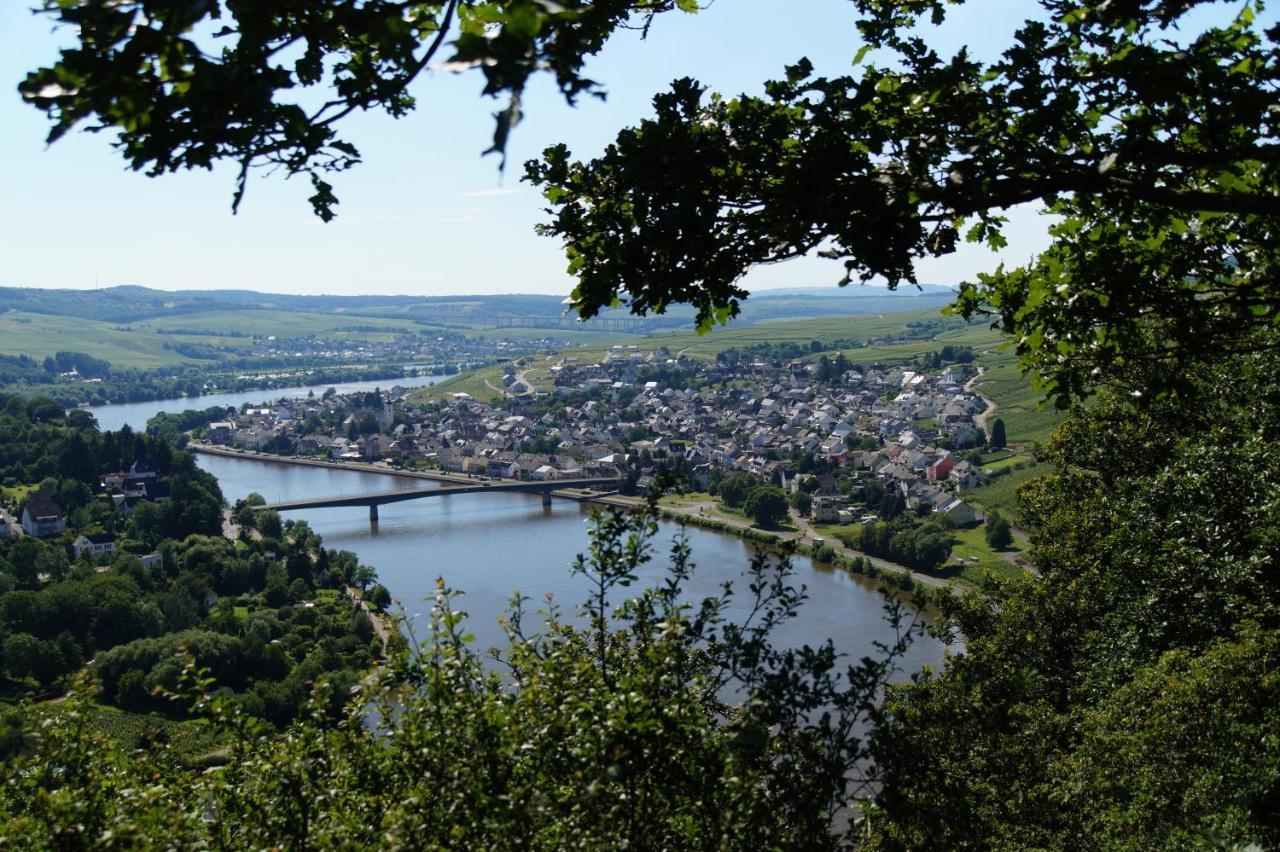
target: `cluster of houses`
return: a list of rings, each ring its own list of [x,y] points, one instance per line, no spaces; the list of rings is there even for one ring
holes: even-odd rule
[[[550,365],[551,386],[487,403],[460,392],[445,402],[421,407],[406,404],[403,388],[391,388],[371,404],[368,394],[279,401],[237,412],[209,425],[204,436],[208,442],[252,449],[287,445],[298,455],[405,464],[427,463],[447,471],[528,480],[624,475],[643,458],[637,489],[643,492],[664,463],[674,458],[696,485],[704,488],[715,470],[741,470],[797,488],[797,461],[807,456],[885,483],[913,507],[925,502],[965,524],[977,515],[958,495],[982,482],[982,472],[956,455],[959,450],[983,443],[986,437],[973,418],[987,407],[984,399],[963,387],[973,368],[955,365],[934,374],[883,365],[848,370],[826,382],[818,382],[816,365],[802,358],[782,364],[746,359],[730,364],[676,357],[666,350],[617,345],[600,359],[563,356]],[[856,519],[841,495],[818,491],[814,510],[832,521]],[[328,432],[309,431],[318,421],[334,424]],[[367,431],[356,436],[353,424]]]
[[[100,484],[103,492],[99,498],[108,502],[122,514],[128,517],[139,502],[162,502],[171,498],[169,484],[161,479],[157,470],[149,461],[142,459],[134,462],[129,471],[105,474]],[[51,539],[61,537],[68,528],[66,513],[53,496],[43,491],[35,491],[27,500],[18,519],[0,511],[0,536],[11,539],[26,535],[34,538]],[[114,534],[102,532],[85,532],[77,535],[67,545],[69,557],[76,559],[87,553],[96,560],[115,554],[117,538]],[[143,557],[144,567],[159,559],[158,555],[153,554]]]

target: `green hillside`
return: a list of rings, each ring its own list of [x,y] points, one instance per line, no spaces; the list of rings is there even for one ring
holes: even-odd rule
[[[0,316],[0,355],[26,355],[38,360],[62,350],[84,352],[96,358],[105,359],[118,368],[148,368],[187,363],[200,363],[164,346],[173,342],[170,338],[120,328],[108,323],[87,321],[81,318],[11,311]]]
[[[146,333],[165,332],[193,339],[216,338],[220,333],[227,335],[275,336],[282,339],[318,336],[372,340],[391,339],[400,334],[418,332],[422,328],[410,320],[340,314],[273,310],[221,310],[149,319],[130,324],[130,327]]]

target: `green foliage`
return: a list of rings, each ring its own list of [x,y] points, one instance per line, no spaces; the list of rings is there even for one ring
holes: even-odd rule
[[[1280,591],[1274,576],[1280,497],[1275,220],[1280,213],[1275,92],[1280,76],[1276,36],[1252,2],[1226,13],[1209,2],[1042,4],[993,61],[937,54],[925,36],[949,11],[941,1],[858,0],[863,49],[853,76],[820,79],[803,59],[757,96],[723,98],[684,78],[654,100],[654,115],[584,164],[556,145],[525,169],[552,207],[543,232],[564,241],[581,316],[618,304],[642,314],[689,302],[701,332],[738,314],[743,270],[815,251],[844,262],[844,280],[914,282],[916,260],[951,253],[960,238],[1002,248],[1002,210],[1038,201],[1056,216],[1051,245],[1024,268],[998,269],[961,289],[957,314],[993,317],[1021,361],[1062,408],[1103,386],[1099,403],[1064,420],[1044,457],[1053,474],[1022,486],[1019,520],[1031,533],[1035,574],[938,602],[966,652],[886,694],[872,748],[882,772],[867,841],[871,848],[1159,848],[1276,846],[1280,713],[1275,678]],[[304,719],[278,744],[244,738],[226,772],[158,782],[148,758],[106,750],[85,735],[74,701],[54,710],[35,752],[14,762],[0,796],[0,837],[31,848],[162,837],[175,846],[539,845],[822,847],[867,755],[857,737],[886,671],[871,661],[847,670],[846,692],[833,686],[830,649],[779,652],[763,643],[770,627],[792,614],[794,596],[754,565],[755,627],[722,622],[725,596],[690,608],[678,603],[684,550],[668,583],[614,608],[609,596],[633,580],[647,550],[643,522],[614,518],[597,530],[582,571],[595,592],[577,627],[548,605],[541,634],[526,636],[521,603],[512,611],[504,681],[471,653],[451,591],[440,589],[429,643],[399,671],[414,687],[376,735],[363,725],[363,704],[335,730]],[[220,54],[199,49],[192,32],[223,6],[180,2],[46,3],[46,12],[77,27],[78,45],[26,80],[24,94],[54,118],[54,139],[85,119],[117,128],[126,159],[155,173],[231,159],[247,168],[265,160],[314,179],[316,212],[330,218],[335,200],[319,174],[352,166],[359,154],[336,136],[332,119],[358,107],[410,108],[405,88],[436,52],[456,11],[455,56],[483,68],[487,93],[513,95],[498,117],[497,151],[519,116],[518,97],[535,68],[547,67],[569,98],[593,88],[581,65],[623,21],[693,4],[536,2],[385,4],[344,0],[287,16],[261,3],[226,8],[232,39]],[[906,515],[900,493],[873,495],[883,521],[849,533],[849,545],[927,569],[952,546],[945,524]],[[2,408],[26,430],[11,468],[76,479],[37,447],[62,416],[46,403],[27,411],[7,400]],[[1035,441],[1058,422],[1023,392],[1001,411],[1018,442]],[[298,558],[268,573],[263,596],[281,605],[311,587]],[[977,491],[973,499],[1006,506],[1026,470]],[[729,506],[746,505],[758,488],[728,477],[717,487]],[[297,106],[298,88],[337,88],[310,116]],[[30,552],[14,562],[13,583],[33,586],[40,572]],[[18,648],[46,652],[59,638],[13,629]],[[1013,386],[1012,363],[989,370],[983,387]],[[334,690],[316,695],[316,716],[333,718]],[[743,704],[723,706],[730,671]],[[292,63],[269,59],[290,44]]]
[[[68,671],[68,665],[56,643],[48,640],[42,640],[25,632],[13,632],[6,637],[3,646],[3,654],[5,662],[5,675],[14,680],[34,679],[42,687],[48,687],[54,680]]]
[[[1210,13],[1208,1],[1181,4],[1045,6],[1018,27],[1009,48],[987,63],[964,50],[943,56],[929,46],[929,26],[946,18],[946,4],[863,0],[858,28],[867,48],[885,60],[844,77],[820,78],[804,59],[759,94],[724,98],[685,78],[654,98],[654,116],[625,131],[595,160],[576,162],[563,145],[550,147],[525,170],[553,206],[544,232],[563,240],[577,286],[573,304],[586,317],[620,297],[637,313],[663,310],[672,301],[694,303],[702,328],[737,315],[743,270],[815,251],[844,263],[843,280],[915,282],[917,258],[948,255],[961,239],[1002,248],[1002,209],[1038,200],[1062,218],[1052,229],[1053,245],[1026,268],[997,270],[962,289],[958,311],[967,317],[993,312],[1027,366],[1039,369],[1046,388],[1064,404],[1104,379],[1175,387],[1182,362],[1242,341],[1241,330],[1267,328],[1276,312],[1269,225],[1277,214],[1276,125],[1270,112],[1279,69],[1275,38],[1247,4],[1238,15]],[[1133,369],[1153,363],[1164,369],[1138,376]]]
[[[992,420],[989,442],[989,446],[994,449],[1004,449],[1007,445],[1006,430],[1004,420],[998,417]]]
[[[950,658],[944,671],[892,691],[875,751],[887,774],[875,820],[882,848],[998,844],[1018,847],[1173,848],[1278,844],[1275,791],[1280,711],[1270,667],[1280,628],[1280,590],[1270,569],[1279,523],[1280,466],[1273,448],[1280,433],[1280,359],[1272,355],[1235,357],[1188,375],[1193,396],[1143,401],[1110,396],[1063,427],[1047,452],[1056,472],[1025,488],[1023,515],[1032,534],[1030,556],[1039,574],[943,603],[943,610],[966,639],[965,655]]]
[[[903,564],[920,571],[935,571],[946,561],[951,552],[953,537],[949,523],[942,517],[929,517],[923,521],[910,515],[898,514],[893,519],[841,529],[836,535],[846,547]]]
[[[789,504],[785,492],[773,485],[761,485],[752,490],[745,501],[743,507],[745,511],[755,522],[758,526],[769,528],[777,526],[788,517]]]
[[[312,601],[316,588],[334,590],[351,581],[373,582],[372,572],[348,554],[328,554],[305,522],[281,523],[275,512],[256,520],[252,506],[263,503],[259,494],[237,505],[237,517],[257,521],[273,538],[234,545],[221,536],[221,496],[215,480],[159,437],[125,431],[101,434],[89,423],[39,414],[48,406],[0,395],[0,457],[11,472],[35,473],[52,464],[59,477],[46,479],[39,488],[70,511],[73,524],[83,515],[111,533],[128,535],[130,545],[101,563],[68,564],[64,548],[70,539],[0,541],[0,693],[51,693],[91,660],[105,700],[132,711],[173,711],[157,691],[178,688],[178,652],[185,651],[214,671],[245,712],[283,726],[296,715],[317,675],[352,681],[374,661],[367,624],[357,618],[353,603],[337,596]],[[157,482],[171,489],[171,498],[159,503],[137,501],[129,518],[95,495],[102,474],[126,469],[137,460],[157,469]],[[132,551],[144,554],[155,548],[163,557],[146,569]],[[268,547],[284,553],[279,560],[265,556]]]
[[[984,525],[984,537],[989,546],[998,550],[1008,548],[1013,542],[1010,522],[996,510],[986,517]]]
[[[25,98],[52,118],[51,142],[85,121],[117,130],[120,149],[132,168],[155,174],[210,166],[217,159],[230,159],[241,166],[233,206],[240,204],[250,167],[272,163],[292,174],[307,174],[315,193],[309,198],[318,216],[331,220],[337,200],[323,175],[348,169],[361,160],[357,148],[337,134],[337,122],[358,109],[380,108],[398,118],[414,108],[408,87],[450,44],[453,61],[480,68],[486,96],[508,95],[508,105],[498,112],[492,151],[503,153],[509,133],[520,118],[520,99],[527,82],[540,69],[548,70],[568,102],[598,86],[582,74],[583,64],[615,28],[632,21],[633,13],[651,16],[672,8],[671,3],[624,0],[566,5],[517,0],[478,4],[444,0],[409,5],[343,0],[289,13],[261,6],[196,6],[176,0],[133,2],[77,8],[49,0],[42,11],[76,30],[78,46],[63,51],[57,64],[31,72],[20,87]],[[237,37],[214,50],[205,33],[215,31]],[[297,104],[297,91],[313,92],[318,107],[308,110]],[[274,58],[287,48],[295,51],[286,63]]]
[[[734,508],[739,508],[744,506],[750,496],[762,483],[760,479],[748,473],[736,471],[723,477],[718,484],[718,493],[725,505]]]
[[[16,754],[25,747],[28,724],[20,709],[11,705],[0,704],[0,762]]]
[[[389,590],[383,585],[379,583],[372,586],[368,593],[368,601],[380,611],[385,611],[390,607],[392,600]]]
[[[39,710],[42,734],[29,753],[9,760],[0,793],[0,838],[27,849],[96,845],[104,836],[129,846],[160,836],[172,847],[245,847],[584,848],[840,848],[860,830],[843,817],[849,800],[869,783],[862,730],[914,627],[891,599],[886,605],[903,638],[873,658],[846,665],[828,644],[791,650],[773,646],[769,636],[802,602],[788,563],[761,551],[747,573],[748,599],[737,603],[729,586],[718,596],[690,604],[681,592],[692,569],[684,541],[674,542],[672,567],[657,588],[627,592],[653,549],[654,516],[610,513],[593,524],[589,556],[576,565],[592,594],[575,618],[550,605],[536,613],[518,596],[504,622],[508,643],[495,657],[501,676],[472,647],[457,593],[440,584],[432,605],[430,634],[372,691],[359,695],[335,725],[325,720],[347,684],[321,680],[306,714],[280,738],[268,737],[187,667],[188,682],[219,727],[233,734],[224,766],[194,775],[173,768],[160,741],[138,751],[111,745],[84,724],[82,696]],[[744,624],[727,617],[742,604],[756,616]],[[367,724],[370,700],[379,724]]]

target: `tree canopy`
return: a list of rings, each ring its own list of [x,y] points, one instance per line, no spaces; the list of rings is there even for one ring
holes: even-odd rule
[[[691,302],[703,328],[736,315],[747,268],[819,251],[844,266],[842,282],[914,283],[919,260],[949,254],[962,238],[1000,247],[1003,210],[1033,202],[1055,215],[1052,246],[1022,269],[997,268],[962,287],[955,310],[964,317],[990,317],[1059,404],[1096,392],[1037,454],[1052,474],[1023,489],[1019,518],[1035,573],[941,600],[938,628],[963,634],[966,650],[868,705],[885,674],[870,661],[848,670],[844,700],[832,688],[833,662],[821,648],[782,656],[731,627],[673,603],[685,562],[666,585],[625,602],[618,634],[605,629],[606,591],[629,584],[644,530],[616,519],[592,540],[597,601],[581,630],[548,615],[548,639],[525,639],[515,621],[509,665],[528,685],[508,694],[469,657],[442,589],[435,641],[414,664],[425,696],[420,720],[383,746],[358,725],[335,737],[306,728],[280,746],[319,773],[315,790],[356,790],[346,801],[391,819],[395,830],[429,823],[435,803],[451,809],[430,826],[475,831],[469,808],[495,779],[514,779],[491,798],[515,826],[599,833],[603,846],[637,824],[657,846],[735,843],[696,806],[711,795],[757,830],[757,845],[821,843],[853,766],[869,754],[854,732],[870,712],[879,786],[868,816],[872,847],[1182,848],[1280,845],[1277,532],[1280,528],[1280,358],[1277,354],[1280,27],[1263,23],[1258,2],[1043,0],[996,59],[937,53],[927,35],[948,14],[945,0],[855,0],[863,43],[852,75],[822,78],[802,59],[757,94],[723,97],[686,78],[654,98],[654,113],[586,162],[557,145],[525,168],[550,203],[544,233],[564,241],[582,316],[620,302],[639,314]],[[410,109],[407,84],[443,48],[484,69],[489,93],[509,95],[494,141],[501,148],[529,76],[545,66],[569,98],[596,90],[580,64],[617,29],[694,2],[336,2],[332,3],[46,2],[45,11],[79,27],[79,44],[23,84],[25,94],[54,117],[54,138],[84,120],[116,128],[130,164],[154,174],[231,158],[247,169],[268,162],[316,179],[316,212],[331,217],[335,198],[321,176],[357,161],[334,127],[351,108]],[[899,493],[870,482],[862,490],[883,520],[855,527],[845,543],[928,570],[945,560],[954,536],[943,520],[911,518]],[[55,751],[5,791],[15,813],[64,806],[47,824],[78,825],[72,799],[99,776],[42,799],[40,767],[79,766]],[[614,806],[629,783],[664,806],[667,822],[633,822]],[[734,711],[716,704],[725,665],[762,686]],[[250,794],[261,813],[284,820],[305,797],[270,789]],[[443,742],[509,773],[474,774],[419,744]],[[334,97],[312,115],[291,102],[299,86],[328,87]],[[746,501],[758,483],[731,476],[712,485],[731,506]],[[227,23],[226,49],[208,54],[192,33],[217,21]],[[262,842],[285,842],[295,826],[263,822]],[[820,712],[839,699],[857,720]],[[418,778],[432,779],[431,795],[411,799]],[[359,767],[336,787],[324,772]],[[773,588],[762,573],[749,586],[757,596]],[[241,785],[277,783],[267,771]],[[765,688],[796,689],[775,702]],[[382,747],[404,758],[381,764]]]
[[[1058,216],[1051,248],[1026,268],[996,270],[963,288],[957,308],[965,317],[989,313],[1016,340],[1019,352],[1064,402],[1101,380],[1152,382],[1151,373],[1135,376],[1132,366],[1170,366],[1225,346],[1249,345],[1247,330],[1272,324],[1277,303],[1273,258],[1256,255],[1274,241],[1278,186],[1275,30],[1262,31],[1252,3],[1206,27],[1201,3],[1044,3],[997,60],[982,63],[963,50],[946,57],[931,49],[916,25],[943,21],[943,2],[860,2],[863,47],[888,60],[846,77],[820,78],[803,59],[759,94],[725,98],[686,78],[654,99],[655,115],[622,132],[600,157],[580,163],[561,145],[526,169],[554,207],[545,231],[564,240],[578,284],[576,303],[588,315],[622,293],[635,311],[659,310],[672,301],[693,301],[704,323],[733,316],[746,293],[737,284],[749,267],[817,251],[844,264],[843,282],[885,279],[892,285],[915,282],[917,260],[951,253],[960,238],[1002,247],[1001,210],[1036,201]]]
[[[233,205],[241,203],[251,169],[266,166],[309,176],[316,191],[310,200],[320,218],[332,219],[337,199],[324,175],[347,170],[360,161],[359,149],[338,134],[341,120],[357,110],[380,109],[399,118],[415,107],[409,86],[435,62],[478,68],[485,78],[484,95],[505,96],[490,151],[502,153],[509,131],[519,120],[522,91],[535,72],[549,72],[570,104],[584,93],[598,93],[599,85],[582,74],[584,63],[619,26],[645,26],[654,15],[679,7],[692,12],[694,0],[565,0],[498,0],[489,3],[470,0],[334,0],[322,3],[187,2],[183,0],[127,0],[110,3],[43,1],[38,10],[76,31],[76,46],[63,50],[57,63],[31,72],[19,87],[24,97],[52,117],[51,142],[78,125],[118,131],[117,147],[133,169],[156,175],[231,161],[240,167]],[[312,108],[299,104],[299,95],[316,97]]]
[[[1057,214],[1052,247],[1025,268],[995,270],[964,286],[957,309],[967,317],[990,313],[1063,404],[1101,382],[1166,387],[1177,383],[1184,359],[1268,344],[1251,333],[1271,326],[1276,315],[1275,220],[1280,215],[1276,29],[1260,22],[1260,2],[1229,10],[1207,1],[1108,3],[1043,0],[996,59],[982,62],[966,50],[943,56],[928,45],[928,27],[945,21],[943,0],[856,0],[862,44],[855,74],[823,78],[802,58],[757,94],[724,97],[687,78],[655,97],[653,116],[627,129],[595,159],[579,162],[561,145],[525,167],[551,205],[544,232],[563,241],[576,285],[572,304],[585,317],[620,301],[639,314],[691,302],[703,327],[736,315],[747,269],[816,251],[844,264],[843,282],[885,279],[891,286],[914,282],[919,259],[947,255],[961,238],[1001,247],[1001,211],[1032,201]],[[133,168],[156,174],[229,160],[240,164],[237,205],[252,167],[269,165],[312,176],[316,213],[331,218],[336,200],[323,175],[353,167],[360,153],[337,133],[341,119],[355,110],[380,108],[398,117],[415,106],[408,87],[429,64],[443,59],[482,70],[486,94],[506,96],[491,149],[500,151],[519,116],[521,91],[538,70],[551,74],[568,100],[602,91],[582,66],[619,27],[647,27],[655,14],[697,10],[696,0],[503,0],[499,2],[352,0],[284,5],[125,0],[110,4],[45,1],[43,12],[78,29],[76,44],[22,82],[23,95],[53,118],[52,140],[78,125],[116,130],[120,150]],[[311,112],[298,104],[300,91],[317,96]]]
[[[144,846],[158,838],[177,848],[642,848],[845,848],[859,830],[846,816],[850,793],[867,788],[865,723],[916,626],[895,601],[886,604],[901,634],[877,660],[841,661],[829,642],[795,649],[778,645],[772,633],[795,615],[804,597],[786,560],[760,550],[735,594],[735,583],[703,601],[690,601],[685,589],[692,568],[687,543],[676,541],[660,585],[638,594],[625,593],[653,554],[656,514],[653,507],[644,515],[597,515],[588,550],[574,567],[594,591],[575,618],[549,603],[535,613],[518,595],[503,623],[507,642],[489,658],[475,650],[457,594],[440,583],[432,604],[430,631],[414,656],[400,656],[384,678],[364,685],[338,724],[325,723],[323,711],[293,722],[283,736],[273,737],[187,663],[187,688],[218,729],[233,732],[226,765],[197,773],[166,767],[164,743],[125,751],[84,730],[85,694],[77,689],[66,703],[33,708],[42,732],[5,766],[7,783],[0,785],[0,836],[25,849],[96,848],[105,845]],[[324,674],[317,685],[317,711],[349,685]],[[729,615],[743,605],[756,616],[745,624]],[[724,702],[731,693],[746,698],[739,706]],[[128,651],[140,656],[160,649],[149,646]],[[370,710],[386,724],[369,725]],[[219,643],[230,654],[234,639]]]

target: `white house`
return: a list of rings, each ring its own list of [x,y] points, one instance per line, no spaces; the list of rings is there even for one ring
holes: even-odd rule
[[[105,533],[95,533],[93,534],[80,534],[71,544],[75,559],[79,559],[83,553],[88,552],[95,559],[115,553],[115,536]]]
[[[38,493],[32,497],[24,509],[21,520],[22,526],[25,533],[30,536],[44,538],[58,535],[66,528],[61,508],[46,495]]]

